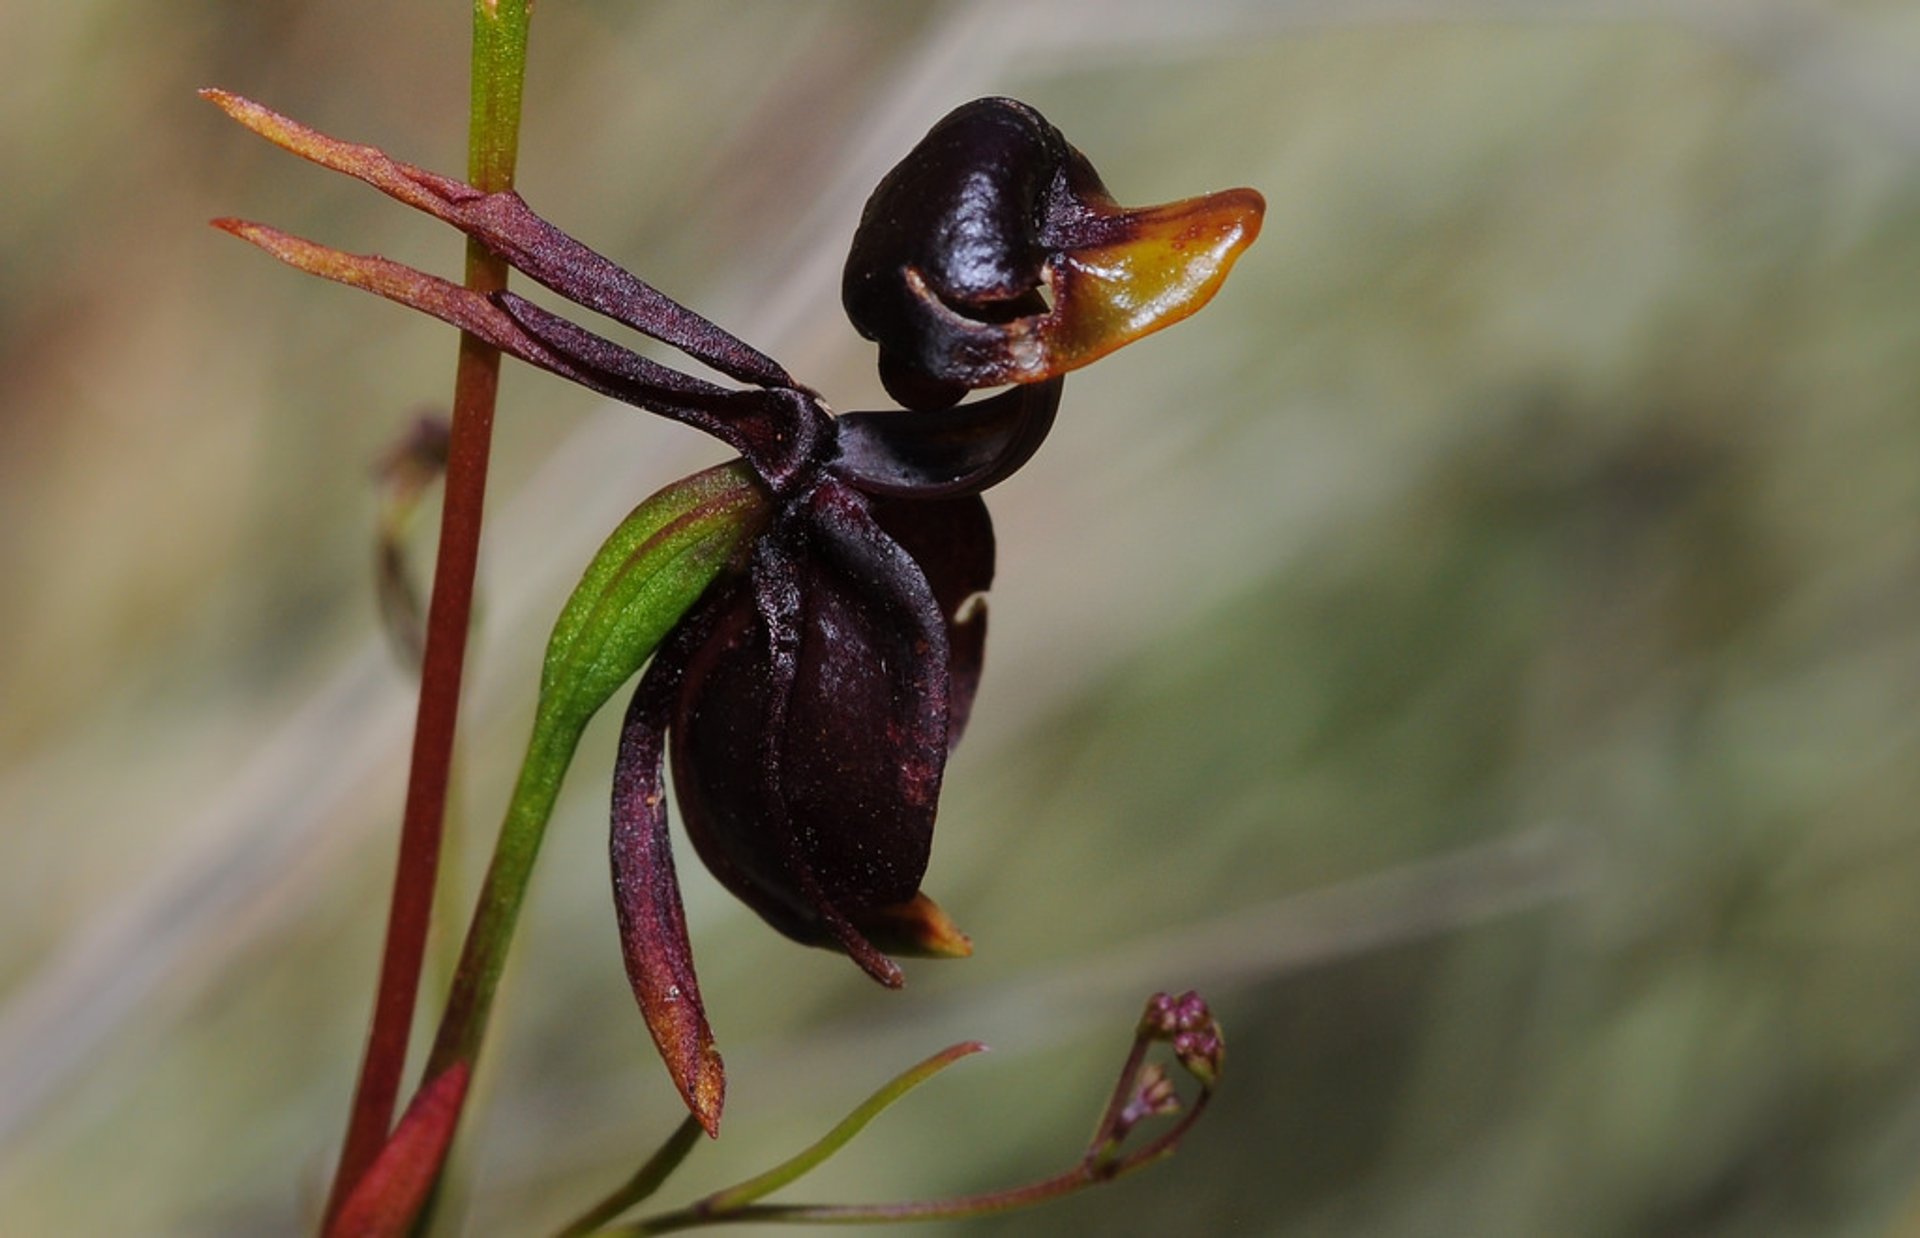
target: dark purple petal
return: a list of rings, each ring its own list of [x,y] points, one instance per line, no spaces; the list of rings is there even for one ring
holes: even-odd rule
[[[643,676],[625,718],[614,775],[610,849],[615,903],[625,966],[636,997],[653,1038],[685,1103],[710,1136],[716,1136],[725,1093],[724,1069],[704,1013],[670,847],[663,767],[665,735],[689,652],[700,643],[721,607],[703,602],[670,636]]]
[[[451,200],[443,218],[487,246],[528,276],[575,302],[663,342],[733,378],[765,387],[790,387],[794,382],[781,365],[536,215],[516,192],[481,195],[469,201]]]
[[[930,502],[886,499],[872,501],[873,516],[879,524],[922,568],[947,627],[950,662],[948,749],[957,746],[966,725],[981,675],[987,626],[987,607],[984,595],[992,583],[995,566],[995,543],[991,520],[985,504],[977,496]]]
[[[709,401],[731,394],[728,389],[680,372],[631,351],[550,312],[512,292],[502,290],[488,297],[531,337],[550,350],[582,366],[626,383],[636,395],[651,400],[693,403],[704,409]]]
[[[1029,459],[1052,427],[1065,378],[1057,378],[1040,383],[1015,387],[990,398],[948,409],[849,413],[834,419],[838,452],[833,471],[867,493],[929,499],[979,493],[1011,475]]]
[[[865,912],[906,903],[915,897],[930,854],[933,821],[946,754],[949,688],[947,624],[922,569],[878,525],[861,495],[830,479],[794,507],[755,553],[752,607],[733,603],[692,658],[672,728],[671,756],[690,836],[714,875],[782,932],[810,944],[837,943],[879,979],[897,984],[898,972],[854,926]]]

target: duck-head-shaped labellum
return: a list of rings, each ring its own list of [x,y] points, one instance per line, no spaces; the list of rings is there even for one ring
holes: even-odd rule
[[[1236,257],[1257,236],[1265,204],[1253,189],[1235,189],[1154,207],[1122,208],[1111,197],[1090,163],[1039,112],[1015,100],[987,97],[946,115],[881,183],[865,208],[843,277],[843,302],[857,330],[880,345],[880,370],[891,395],[909,407],[943,407],[975,388],[1047,379],[1072,370],[1195,312],[1215,294]]]
[[[1243,189],[1139,211],[1115,205],[1087,160],[1029,106],[985,98],[950,113],[882,182],[865,209],[846,269],[842,298],[858,331],[879,343],[882,378],[907,410],[836,415],[778,364],[540,218],[514,193],[487,194],[367,148],[329,138],[237,96],[207,92],[231,116],[298,154],[354,176],[458,228],[561,296],[678,348],[746,387],[727,388],[660,365],[508,292],[484,296],[385,259],[344,254],[254,223],[215,221],[296,266],[421,309],[568,380],[712,434],[738,451],[747,470],[716,473],[659,509],[706,526],[658,535],[744,548],[657,646],[627,713],[614,776],[611,847],[614,891],[627,972],[649,1028],[686,1103],[710,1133],[718,1129],[725,1079],[700,998],[669,841],[663,767],[671,760],[689,838],[715,878],[782,934],[839,951],[889,987],[902,981],[890,953],[961,957],[972,945],[922,889],[946,758],[966,723],[980,677],[995,540],[980,493],[1021,467],[1048,433],[1066,372],[1198,309],[1259,229],[1260,195]],[[968,390],[1011,384],[1001,394],[953,407]]]

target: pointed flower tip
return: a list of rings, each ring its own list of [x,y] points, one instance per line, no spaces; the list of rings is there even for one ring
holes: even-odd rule
[[[708,1045],[694,1077],[683,1091],[690,1110],[709,1138],[717,1139],[725,1097],[725,1078],[723,1065],[718,1052]]]
[[[905,981],[904,972],[892,959],[881,956],[876,960],[855,957],[855,962],[875,980],[887,988],[895,990],[903,989]]]
[[[208,221],[210,226],[270,252],[276,252],[276,242],[288,238],[274,229],[256,222],[235,217],[217,217]]]
[[[904,971],[869,937],[867,925],[872,912],[859,913],[859,924],[829,904],[822,906],[823,935],[816,940],[816,944],[832,944],[845,952],[852,962],[871,978],[885,987],[896,990],[904,988]],[[881,922],[883,933],[887,926]]]
[[[913,957],[944,958],[969,958],[974,950],[971,940],[939,905],[923,893],[917,893],[910,901],[869,911],[859,917],[858,926],[867,938],[881,950]]]
[[[218,87],[204,87],[196,92],[201,98],[213,104],[229,116],[247,127],[258,131],[269,123],[286,120],[264,106],[242,95]]]
[[[682,1002],[648,1001],[643,996],[643,1014],[672,1081],[690,1112],[710,1138],[717,1138],[725,1099],[726,1083],[724,1065],[703,1014]]]
[[[688,1109],[710,1138],[717,1138],[725,1099],[726,1082],[723,1061],[713,1042],[704,1017],[696,1012],[689,1015],[648,1004],[643,1011],[669,1074]]]

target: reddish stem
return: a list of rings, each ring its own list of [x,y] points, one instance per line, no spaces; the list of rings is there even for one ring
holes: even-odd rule
[[[325,1212],[328,1226],[388,1140],[406,1057],[426,947],[442,840],[481,529],[499,370],[499,351],[470,335],[462,334],[455,379],[440,537],[429,605],[409,777],[387,933],[373,1015],[346,1136]],[[529,13],[528,0],[474,0],[468,172],[470,183],[487,192],[512,189],[516,161]],[[466,251],[466,286],[484,294],[506,287],[508,264],[469,240]]]
[[[386,939],[374,1010],[349,1125],[329,1202],[329,1221],[388,1138],[405,1064],[422,969],[440,852],[471,611],[499,369],[499,351],[463,334],[456,373],[440,538],[429,608],[410,769]],[[466,286],[483,292],[506,286],[506,264],[469,243]]]

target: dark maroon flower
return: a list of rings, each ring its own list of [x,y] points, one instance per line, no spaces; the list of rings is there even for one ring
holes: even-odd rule
[[[980,493],[1025,463],[1050,428],[1067,371],[1200,307],[1259,228],[1260,197],[1247,189],[1140,211],[1117,207],[1087,162],[1034,110],[1007,99],[984,99],[953,112],[883,181],[866,208],[845,273],[844,302],[859,331],[880,343],[883,378],[908,410],[837,415],[775,362],[545,222],[514,193],[491,194],[320,134],[240,98],[209,91],[231,115],[299,154],[357,177],[456,226],[562,296],[675,347],[747,387],[725,388],[655,363],[508,292],[485,297],[384,259],[346,255],[252,223],[219,223],[297,266],[425,310],[540,368],[714,435],[739,451],[763,491],[765,523],[744,561],[686,613],[651,658],[627,714],[614,777],[611,862],[626,968],[647,1022],[688,1105],[710,1131],[716,1129],[725,1083],[700,998],[669,846],[663,767],[670,758],[688,833],[703,862],[728,889],[789,938],[841,950],[884,985],[902,983],[890,953],[965,956],[971,944],[922,890],[945,761],[965,725],[980,676],[995,539]],[[968,390],[1012,383],[1001,394],[953,407]]]

